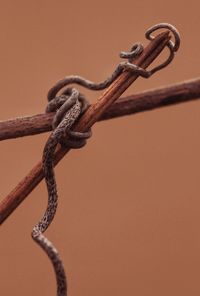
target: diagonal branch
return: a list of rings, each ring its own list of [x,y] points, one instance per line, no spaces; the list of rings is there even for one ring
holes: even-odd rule
[[[100,97],[95,104],[91,105],[88,109],[83,115],[75,126],[73,131],[78,131],[83,132],[89,129],[103,114],[121,95],[138,77],[138,74],[134,73],[134,74],[129,71],[124,71],[105,91]],[[29,173],[11,192],[0,204],[0,223],[2,223],[18,206],[39,183],[43,178],[44,176],[41,162],[39,162]],[[170,40],[169,31],[159,34],[156,38],[149,42],[149,43],[142,53],[134,62],[135,64],[144,68],[148,67],[162,51]],[[70,149],[64,149],[59,144],[55,154],[54,161],[55,165],[60,161],[69,150]]]
[[[195,79],[186,81],[175,84],[165,87],[144,91],[140,93],[121,98],[107,109],[103,115],[99,119],[99,121],[105,120],[132,114],[157,108],[180,103],[195,100],[200,98],[200,77]],[[55,113],[45,113],[31,116],[21,117],[16,118],[4,121],[0,121],[0,140],[3,140],[37,134],[50,131],[52,128],[52,121]]]

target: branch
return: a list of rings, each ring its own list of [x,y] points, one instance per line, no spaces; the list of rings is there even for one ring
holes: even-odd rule
[[[124,71],[105,91],[100,97],[95,104],[91,105],[88,109],[83,115],[75,126],[73,131],[78,131],[83,132],[88,130],[102,115],[108,107],[110,107],[133,82],[138,78],[138,74],[128,71]],[[18,185],[11,192],[0,204],[0,223],[2,223],[19,205],[38,184],[42,180],[44,176],[41,162],[39,162]],[[169,31],[157,35],[156,38],[149,42],[148,46],[144,50],[140,56],[134,61],[135,64],[144,68],[147,68],[161,52],[165,47],[170,40]],[[60,161],[69,150],[70,149],[64,149],[59,144],[55,152],[54,161],[55,165]]]
[[[99,119],[99,121],[105,120],[132,114],[157,108],[180,103],[198,99],[200,98],[200,78],[182,82],[169,86],[151,90],[128,96],[128,97],[121,98],[115,103],[108,108],[105,112]],[[52,121],[55,113],[45,113],[31,116],[21,117],[8,120],[4,121],[0,121],[0,140],[4,140],[12,138],[16,138],[51,131],[52,127]]]

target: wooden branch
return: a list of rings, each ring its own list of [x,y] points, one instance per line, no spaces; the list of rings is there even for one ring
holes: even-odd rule
[[[102,115],[109,106],[117,100],[126,89],[138,78],[138,74],[134,73],[134,74],[129,71],[124,71],[106,90],[100,97],[95,104],[91,105],[88,109],[83,115],[75,126],[73,130],[83,132],[89,129]],[[17,207],[40,182],[44,176],[41,162],[39,162],[5,199],[1,202],[0,207],[0,223],[2,223]],[[144,50],[142,54],[134,61],[135,64],[140,66],[146,69],[161,52],[165,47],[169,40],[170,40],[169,31],[166,32],[159,34],[154,40],[150,41],[148,45]],[[56,150],[54,158],[54,164],[56,165],[69,150],[70,149],[64,149],[59,144]]]
[[[154,89],[148,91],[144,91],[140,93],[121,98],[107,109],[98,120],[99,121],[105,120],[132,114],[157,108],[180,103],[195,100],[200,98],[200,78],[182,82],[165,87]],[[0,140],[3,140],[37,134],[45,132],[51,131],[52,127],[52,121],[55,113],[45,113],[31,116],[21,117],[8,120],[4,121],[0,121]]]

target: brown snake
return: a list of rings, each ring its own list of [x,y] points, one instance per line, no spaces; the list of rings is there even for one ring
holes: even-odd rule
[[[170,57],[162,64],[149,71],[147,71],[133,64],[134,58],[142,53],[143,47],[139,42],[133,45],[130,52],[121,52],[120,57],[128,59],[128,62],[123,62],[119,64],[111,76],[102,83],[94,83],[78,76],[69,76],[57,82],[48,92],[48,99],[49,103],[46,112],[50,112],[57,111],[53,124],[53,130],[46,143],[43,152],[43,167],[48,194],[48,204],[45,212],[43,216],[33,229],[32,233],[32,237],[37,244],[44,250],[50,259],[54,268],[57,282],[57,296],[67,296],[67,285],[65,271],[57,250],[53,245],[43,234],[51,223],[56,213],[58,196],[53,163],[54,153],[58,143],[65,145],[71,148],[80,148],[86,143],[86,139],[91,136],[91,131],[84,133],[70,131],[74,124],[82,113],[87,109],[88,105],[83,96],[74,88],[68,88],[64,90],[60,96],[56,96],[60,90],[70,84],[75,83],[93,90],[101,90],[107,87],[125,70],[132,71],[143,77],[148,78],[154,73],[170,63],[174,56],[174,52],[177,51],[180,43],[179,35],[177,31],[172,25],[166,24],[159,24],[147,30],[146,37],[151,40],[152,38],[151,33],[160,28],[167,28],[173,32],[175,39],[175,44],[171,41],[169,41],[168,46],[170,50]],[[70,136],[66,143],[65,141],[66,133]]]

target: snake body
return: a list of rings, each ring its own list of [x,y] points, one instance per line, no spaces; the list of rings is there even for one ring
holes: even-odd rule
[[[55,176],[53,166],[53,160],[54,152],[58,143],[62,139],[65,134],[66,129],[70,129],[80,114],[81,112],[81,104],[78,100],[71,109],[67,113],[65,117],[55,130],[51,134],[46,143],[43,153],[43,166],[48,193],[48,204],[45,212],[42,218],[33,229],[32,233],[32,237],[37,244],[44,250],[50,259],[53,265],[56,276],[57,286],[57,296],[63,296],[67,295],[67,289],[66,278],[64,268],[62,262],[56,249],[53,245],[43,234],[48,227],[51,223],[55,215],[57,207],[57,201],[58,197]]]
[[[71,129],[80,115],[87,108],[87,104],[81,94],[75,89],[66,88],[59,97],[57,94],[60,90],[73,83],[78,84],[92,90],[101,90],[107,87],[125,70],[129,70],[143,77],[147,78],[157,71],[169,64],[173,58],[174,52],[178,49],[180,42],[179,35],[174,27],[168,24],[159,24],[149,29],[146,33],[146,37],[151,40],[154,38],[151,33],[160,28],[167,28],[175,35],[175,46],[170,40],[168,46],[170,50],[170,57],[162,64],[149,71],[143,69],[138,66],[131,63],[135,57],[141,54],[143,50],[143,46],[139,43],[133,45],[130,52],[123,52],[119,55],[129,61],[120,63],[116,68],[112,75],[104,81],[100,83],[95,83],[78,76],[69,76],[57,82],[49,91],[47,97],[49,102],[46,111],[49,112],[57,111],[56,115],[53,122],[53,130],[46,143],[43,152],[43,167],[48,194],[48,204],[45,212],[43,216],[33,229],[32,234],[33,240],[46,252],[52,263],[56,275],[57,285],[57,296],[67,296],[67,284],[66,277],[63,265],[57,250],[53,245],[43,234],[51,223],[56,213],[58,196],[53,163],[54,153],[58,143],[74,148],[80,148],[85,144],[86,140],[91,134],[91,132],[82,133],[71,131]],[[70,135],[66,143],[65,138],[66,134]]]

